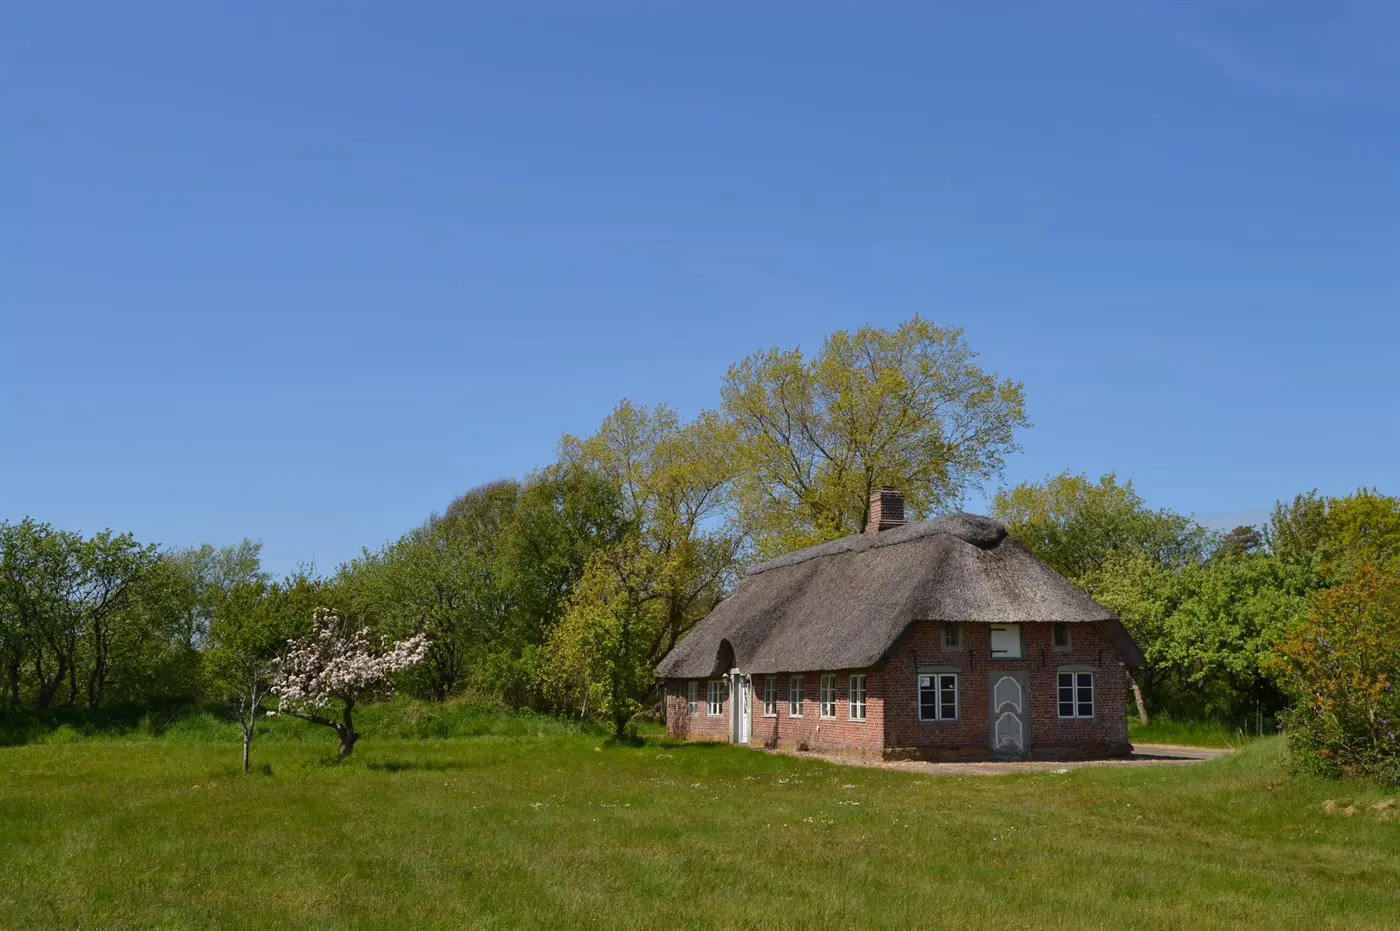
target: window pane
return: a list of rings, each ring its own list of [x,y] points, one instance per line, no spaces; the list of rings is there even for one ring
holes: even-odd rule
[[[1060,688],[1065,688],[1072,687],[1074,683],[1074,676],[1070,673],[1060,673],[1058,676],[1058,684]]]
[[[1074,717],[1074,706],[1072,702],[1061,701],[1059,704],[1059,717]]]
[[[948,674],[940,677],[940,718],[944,720],[956,720],[956,688],[957,680],[956,675]]]
[[[935,720],[937,713],[937,693],[933,685],[934,677],[928,676],[920,676],[920,683],[919,696],[920,720]]]

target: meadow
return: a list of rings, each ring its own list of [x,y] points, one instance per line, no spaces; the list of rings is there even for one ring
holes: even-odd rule
[[[1277,737],[1251,741],[1226,759],[1198,765],[1103,768],[992,777],[934,776],[843,766],[725,746],[674,743],[658,736],[616,744],[575,725],[544,717],[398,704],[369,716],[354,758],[337,765],[330,733],[291,721],[274,721],[255,749],[255,773],[239,774],[236,728],[207,715],[92,735],[62,727],[0,751],[0,924],[9,927],[661,927],[1274,927],[1394,928],[1400,909],[1400,822],[1382,790],[1293,774]]]

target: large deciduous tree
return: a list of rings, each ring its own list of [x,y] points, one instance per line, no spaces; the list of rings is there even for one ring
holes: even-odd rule
[[[1010,532],[1040,558],[1072,580],[1079,580],[1112,561],[1130,556],[1140,556],[1161,567],[1173,570],[1203,561],[1211,550],[1212,541],[1208,532],[1191,518],[1165,509],[1149,509],[1130,481],[1120,482],[1112,472],[1092,481],[1087,475],[1064,472],[1034,483],[1023,483],[996,493],[991,512]]]
[[[422,525],[375,553],[367,552],[339,572],[338,586],[340,598],[349,612],[384,633],[396,636],[425,631],[432,641],[426,657],[408,676],[404,686],[412,693],[442,701],[461,690],[474,669],[491,653],[510,650],[514,640],[510,626],[511,599],[503,584],[499,552],[505,529],[513,519],[521,492],[520,482],[505,480],[482,485],[455,499],[444,514],[434,514]]]
[[[131,535],[103,531],[89,538],[25,518],[18,524],[0,523],[0,639],[9,703],[19,704],[27,681],[35,708],[46,709],[57,703],[76,706],[82,698],[90,708],[104,705],[113,671],[125,660],[135,661],[148,641],[161,635],[159,619],[139,610],[138,592],[159,561],[156,547],[139,545]]]
[[[937,326],[916,316],[893,330],[870,327],[830,334],[819,353],[809,358],[799,349],[772,349],[752,355],[730,369],[722,387],[722,410],[734,428],[735,499],[741,523],[754,535],[759,551],[769,555],[863,530],[872,492],[886,485],[902,489],[910,517],[922,517],[952,507],[1002,468],[1005,457],[1017,448],[1016,431],[1027,426],[1022,385],[982,370],[960,329]]]
[[[25,703],[25,685],[29,686],[34,706],[42,709],[51,706],[69,675],[69,663],[75,663],[80,624],[69,598],[77,572],[76,559],[81,537],[26,518],[16,524],[0,522],[0,647],[4,652],[7,700],[13,707]]]
[[[538,651],[558,619],[592,552],[619,539],[622,521],[617,490],[609,482],[582,469],[555,466],[523,482],[498,481],[472,489],[404,537],[341,568],[336,580],[337,598],[350,614],[391,637],[426,632],[431,642],[425,661],[399,678],[410,694],[442,700],[467,690],[498,696],[514,706],[538,701]]]
[[[133,609],[138,585],[157,565],[159,554],[156,545],[139,545],[131,535],[102,531],[83,543],[78,554],[78,573],[72,591],[88,641],[87,704],[94,709],[103,704],[113,669],[114,651],[125,648],[132,654],[140,651],[140,642],[151,629],[151,618]]]
[[[624,533],[592,556],[584,577],[547,646],[546,689],[555,702],[580,714],[597,713],[609,718],[619,736],[652,687],[651,669],[718,600],[732,576],[743,537],[725,524],[727,488],[733,477],[732,428],[714,413],[705,413],[687,424],[665,405],[649,409],[624,400],[605,420],[596,434],[585,439],[566,437],[561,445],[561,465],[601,476],[620,491]]]

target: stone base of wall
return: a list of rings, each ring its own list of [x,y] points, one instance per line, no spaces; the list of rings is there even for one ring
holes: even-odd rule
[[[792,739],[782,738],[777,740],[755,741],[749,746],[767,750],[792,751],[800,752],[811,751],[827,755],[866,760],[878,760],[883,758],[884,751],[877,747],[853,746],[837,740]]]
[[[887,760],[908,760],[938,762],[1017,760],[1050,761],[1075,761],[1122,758],[1132,754],[1131,744],[1091,743],[1064,747],[1035,747],[1027,754],[1011,757],[995,754],[989,746],[983,745],[962,746],[928,746],[904,748],[885,748],[883,758]]]

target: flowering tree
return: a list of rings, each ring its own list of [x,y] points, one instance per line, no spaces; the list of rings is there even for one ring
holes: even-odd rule
[[[429,640],[423,633],[391,644],[383,637],[377,647],[371,642],[368,628],[357,628],[328,608],[317,608],[314,613],[312,634],[305,639],[288,641],[289,649],[277,662],[271,693],[279,699],[279,712],[334,729],[340,740],[339,754],[343,758],[350,754],[359,735],[354,728],[352,714],[357,703],[388,694],[390,687],[388,676],[421,662],[427,654]],[[339,721],[333,716],[338,706]]]

